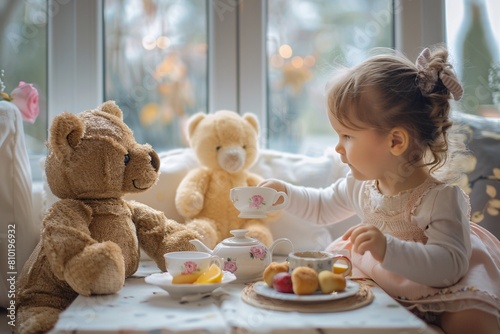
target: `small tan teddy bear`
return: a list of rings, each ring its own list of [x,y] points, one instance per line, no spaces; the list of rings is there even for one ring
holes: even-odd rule
[[[187,226],[201,234],[201,240],[207,247],[212,248],[223,239],[231,237],[230,230],[239,229],[249,229],[247,236],[258,239],[268,247],[274,239],[266,222],[276,218],[277,214],[272,215],[265,219],[252,219],[238,218],[239,213],[230,200],[230,189],[235,187],[250,186],[255,186],[262,181],[262,177],[249,171],[250,167],[256,162],[259,153],[258,148],[259,122],[253,114],[247,113],[242,116],[232,111],[222,110],[212,114],[196,113],[188,119],[187,132],[189,142],[201,166],[189,172],[182,180],[177,190],[175,201],[177,212],[186,219]]]
[[[47,332],[56,324],[59,314],[79,295],[110,294],[118,292],[122,288],[125,278],[134,274],[138,267],[141,247],[156,263],[161,270],[166,271],[163,254],[173,251],[195,250],[188,240],[200,237],[185,226],[167,218],[163,213],[135,201],[127,201],[122,198],[125,194],[146,191],[158,181],[160,162],[157,153],[148,145],[141,145],[136,142],[131,131],[123,121],[122,112],[113,101],[108,101],[95,110],[88,110],[78,114],[63,113],[55,118],[51,127],[45,168],[48,183],[52,192],[60,199],[49,209],[44,218],[40,242],[25,265],[18,283],[16,332],[24,334]]]

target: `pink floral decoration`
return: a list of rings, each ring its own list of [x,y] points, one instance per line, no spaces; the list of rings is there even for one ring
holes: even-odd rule
[[[192,261],[188,261],[184,263],[184,270],[180,273],[183,274],[190,274],[196,271],[197,269],[197,263],[196,263]]]
[[[262,260],[266,258],[265,257],[267,253],[265,247],[261,246],[254,246],[250,248],[250,257]]]
[[[224,261],[224,266],[223,270],[226,271],[233,273],[237,271],[237,265],[235,261],[229,258],[228,257],[227,261]]]
[[[250,198],[250,203],[249,205],[250,207],[259,209],[264,204],[264,198],[260,195],[255,195]]]
[[[38,103],[39,95],[37,90],[33,84],[27,83],[21,81],[18,86],[18,87],[14,89],[10,95],[11,101],[13,103],[18,107],[21,112],[24,121],[31,123],[34,123],[39,113],[39,108]]]

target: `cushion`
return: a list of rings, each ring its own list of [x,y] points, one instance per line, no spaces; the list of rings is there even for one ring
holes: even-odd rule
[[[22,267],[35,247],[38,240],[40,231],[33,218],[31,172],[28,156],[26,149],[22,117],[18,108],[12,103],[5,101],[0,101],[0,181],[0,217],[1,221],[0,228],[0,256],[1,260],[0,307],[7,307],[9,303],[8,294],[11,288],[8,278],[20,274]]]
[[[474,163],[471,169],[467,174],[465,191],[469,194],[471,202],[471,220],[479,224],[487,229],[500,239],[500,131],[500,118],[489,118],[456,112],[453,116],[455,122],[463,125],[468,132],[467,145],[474,158]]]

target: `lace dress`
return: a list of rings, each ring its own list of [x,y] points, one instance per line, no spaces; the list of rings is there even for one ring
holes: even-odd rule
[[[351,258],[354,266],[353,271],[353,278],[360,277],[371,278],[390,295],[415,313],[431,322],[433,314],[445,311],[457,311],[474,308],[482,310],[500,317],[500,243],[497,238],[480,226],[470,222],[470,248],[467,248],[470,256],[468,269],[463,277],[453,284],[443,288],[435,288],[413,281],[386,269],[367,252],[363,256],[351,251]],[[378,190],[375,182],[365,182],[359,190],[362,200],[359,208],[362,212],[361,216],[364,224],[371,224],[377,227],[384,233],[399,239],[424,244],[428,242],[423,226],[414,220],[417,212],[420,217],[426,212],[435,210],[435,206],[442,204],[446,207],[446,203],[423,201],[426,196],[431,197],[434,192],[443,185],[435,179],[430,178],[415,189],[393,196],[384,196]],[[326,249],[332,251],[344,248],[350,249],[350,242],[337,239]],[[458,194],[464,197],[462,208],[469,218],[470,208],[465,194]],[[398,260],[403,262],[408,261],[402,254]],[[464,238],[468,241],[469,235]],[[453,212],[448,213],[453,217]]]

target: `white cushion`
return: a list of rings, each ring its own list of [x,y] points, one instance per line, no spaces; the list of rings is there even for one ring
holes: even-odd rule
[[[40,233],[39,226],[34,224],[32,202],[31,170],[25,144],[22,116],[18,108],[12,103],[5,101],[0,101],[0,222],[0,253],[1,263],[0,268],[1,272],[0,295],[0,307],[7,307],[9,302],[8,293],[10,289],[7,279],[13,275],[18,277],[24,264],[35,247]],[[9,267],[8,259],[15,252],[15,268]],[[9,241],[15,239],[15,244]]]

